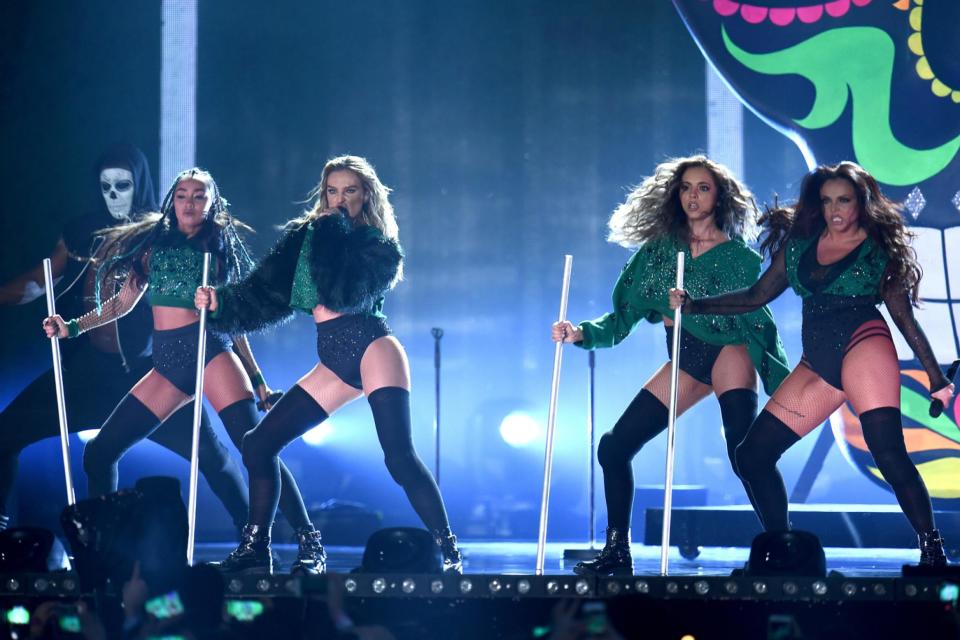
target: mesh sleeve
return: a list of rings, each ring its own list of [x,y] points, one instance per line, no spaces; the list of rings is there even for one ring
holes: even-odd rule
[[[683,307],[684,313],[697,314],[733,315],[746,313],[761,308],[784,292],[789,285],[786,270],[784,252],[782,250],[774,256],[770,266],[751,287],[719,295],[698,299],[688,298]]]
[[[139,285],[131,274],[126,280],[123,286],[114,296],[103,302],[100,306],[81,316],[76,320],[79,334],[114,321],[128,314],[137,304],[146,290],[146,285]]]
[[[884,303],[899,330],[906,340],[928,375],[930,383],[930,389],[933,393],[949,385],[949,381],[945,376],[934,354],[928,339],[916,320],[909,294],[901,287],[893,287],[883,295]]]

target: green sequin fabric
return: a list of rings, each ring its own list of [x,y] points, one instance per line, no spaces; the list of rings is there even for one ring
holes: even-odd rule
[[[654,324],[674,314],[669,305],[668,292],[676,283],[677,252],[683,251],[686,255],[684,270],[684,287],[694,299],[737,290],[751,286],[760,275],[761,257],[741,240],[735,239],[720,244],[692,259],[689,247],[672,236],[648,242],[641,246],[626,264],[615,286],[612,297],[614,311],[580,325],[584,338],[578,346],[588,349],[612,347],[625,339],[643,319]],[[772,393],[789,372],[788,362],[771,313],[766,306],[755,311],[739,315],[688,315],[683,317],[683,329],[698,338],[712,345],[745,344],[768,394]]]
[[[149,259],[149,292],[151,306],[169,306],[193,309],[195,290],[202,283],[203,252],[186,242],[154,246]],[[215,282],[214,274],[217,270],[215,261],[211,261],[210,281]]]
[[[876,244],[873,239],[868,236],[857,250],[859,253],[854,263],[819,293],[846,297],[861,296],[873,296],[880,300],[879,286],[882,281],[889,258]],[[804,299],[814,294],[803,286],[798,276],[798,269],[802,256],[809,247],[818,240],[820,236],[816,235],[810,238],[789,239],[785,248],[785,263],[788,279],[795,292]]]

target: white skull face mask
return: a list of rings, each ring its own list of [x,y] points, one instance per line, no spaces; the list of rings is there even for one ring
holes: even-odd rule
[[[100,185],[102,194],[110,214],[117,220],[128,220],[132,206],[134,194],[133,172],[123,168],[106,168],[101,171],[100,178]]]

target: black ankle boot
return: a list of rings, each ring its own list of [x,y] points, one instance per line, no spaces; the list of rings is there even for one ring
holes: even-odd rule
[[[240,545],[221,563],[212,563],[220,570],[226,572],[259,573],[272,573],[273,563],[270,546],[270,528],[248,524],[242,529]]]
[[[630,531],[611,527],[606,530],[606,544],[597,557],[591,561],[583,561],[576,564],[573,570],[575,574],[584,575],[633,574],[633,565],[630,544]]]
[[[921,554],[919,564],[923,566],[942,567],[947,565],[942,539],[938,530],[935,529],[928,532],[921,532],[918,536],[920,550]]]
[[[442,557],[442,572],[462,573],[462,555],[457,546],[457,539],[448,526],[441,530],[433,530],[434,538],[441,551]]]
[[[320,575],[326,573],[326,554],[321,542],[321,534],[311,525],[297,530],[298,544],[298,557],[291,567],[291,575]]]

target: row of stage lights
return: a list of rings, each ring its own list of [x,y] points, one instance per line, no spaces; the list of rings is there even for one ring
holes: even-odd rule
[[[957,584],[937,578],[904,578],[890,579],[829,577],[824,578],[772,577],[705,577],[701,576],[661,577],[656,576],[595,578],[572,576],[481,575],[385,574],[350,574],[341,579],[345,595],[356,597],[442,597],[446,598],[601,597],[636,596],[669,599],[694,599],[880,601],[919,601],[942,600],[944,592],[957,593]],[[330,583],[325,576],[301,578],[278,574],[267,576],[236,576],[227,578],[227,596],[280,596],[295,597],[325,594]],[[7,575],[0,577],[0,595],[30,595],[75,596],[82,595],[79,582],[75,573],[56,573]]]

